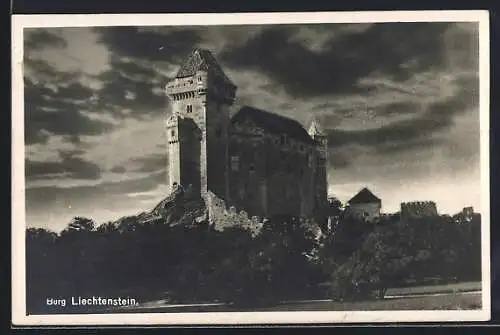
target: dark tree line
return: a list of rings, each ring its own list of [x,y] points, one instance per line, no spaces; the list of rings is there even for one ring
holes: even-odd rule
[[[462,218],[445,216],[408,220],[390,217],[373,224],[342,217],[340,211],[333,228],[318,241],[302,221],[286,217],[274,218],[266,223],[257,237],[252,237],[248,231],[234,227],[218,233],[206,224],[187,225],[169,225],[163,222],[152,224],[140,224],[135,216],[97,226],[91,219],[77,217],[59,234],[42,229],[30,228],[26,232],[27,282],[28,312],[43,311],[46,297],[68,297],[74,295],[131,296],[144,301],[167,296],[171,301],[180,303],[214,301],[228,302],[240,305],[274,303],[281,300],[316,297],[323,293],[332,298],[364,299],[374,291],[383,294],[385,289],[412,281],[421,282],[427,277],[456,278],[460,280],[477,280],[481,277],[480,216],[476,213],[470,222]],[[320,291],[324,282],[329,283],[327,292]]]

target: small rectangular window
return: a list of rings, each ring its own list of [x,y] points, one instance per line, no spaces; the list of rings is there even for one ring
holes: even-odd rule
[[[187,113],[192,113],[192,105],[187,105],[186,107]]]
[[[231,159],[231,170],[234,171],[239,171],[239,157],[237,156],[232,156]]]
[[[174,137],[175,135],[175,130],[171,130],[171,137]]]

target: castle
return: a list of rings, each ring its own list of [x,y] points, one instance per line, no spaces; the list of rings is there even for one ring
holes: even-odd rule
[[[294,120],[252,107],[245,107],[233,112],[237,87],[226,75],[211,53],[203,49],[195,49],[184,62],[174,78],[166,85],[165,92],[171,103],[172,112],[166,121],[168,148],[168,187],[179,184],[198,192],[206,203],[210,220],[215,221],[221,206],[245,211],[251,217],[295,216],[314,219],[318,222],[326,219],[327,199],[327,137],[314,119],[308,130]]]

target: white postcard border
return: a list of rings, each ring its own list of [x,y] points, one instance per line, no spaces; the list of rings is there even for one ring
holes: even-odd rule
[[[204,14],[99,14],[77,15],[12,15],[12,186],[12,323],[17,326],[30,325],[171,325],[265,324],[358,323],[405,322],[427,322],[486,321],[490,319],[491,310],[490,271],[489,129],[489,13],[485,11],[409,11],[369,12],[270,13]],[[61,315],[26,315],[25,230],[25,197],[24,160],[25,156],[24,135],[24,91],[22,70],[23,58],[23,29],[31,27],[77,27],[100,26],[215,25],[325,23],[416,22],[479,22],[480,58],[480,129],[482,243],[482,309],[473,311],[340,311],[288,312],[162,313]]]

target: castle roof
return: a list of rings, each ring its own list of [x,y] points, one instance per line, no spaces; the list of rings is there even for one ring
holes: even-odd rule
[[[196,72],[202,70],[212,74],[214,77],[228,85],[236,87],[232,82],[226,75],[218,63],[215,58],[209,50],[199,48],[195,48],[181,66],[179,70],[176,75],[176,78],[182,78],[192,76],[196,74]]]
[[[245,106],[238,111],[232,118],[232,122],[238,122],[248,120],[252,121],[257,125],[272,133],[279,135],[280,134],[285,134],[298,140],[307,143],[312,143],[313,139],[309,135],[302,125],[298,122],[289,118],[272,113],[259,109],[253,107]]]
[[[365,187],[360,191],[352,198],[347,202],[350,204],[361,204],[368,203],[381,202],[381,199],[374,195],[369,189]]]

